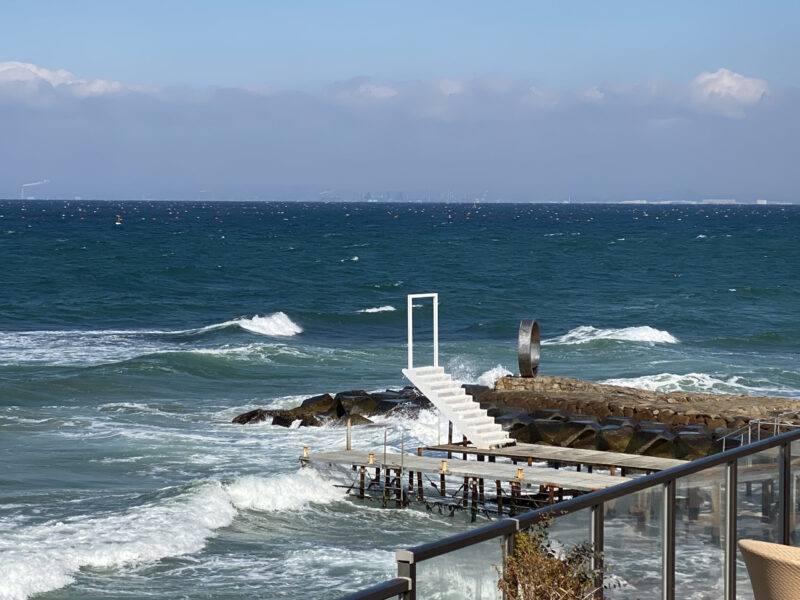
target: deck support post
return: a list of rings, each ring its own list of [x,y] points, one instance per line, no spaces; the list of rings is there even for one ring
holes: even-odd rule
[[[403,501],[402,478],[401,469],[396,469],[395,472],[396,476],[394,481],[396,482],[395,488],[395,492],[396,508],[400,508],[403,507]]]
[[[496,486],[497,505],[498,515],[501,516],[503,515],[503,492],[501,482],[500,480],[495,480]]]
[[[360,469],[359,480],[360,478],[359,493],[359,499],[364,499],[365,495],[365,472],[366,470],[364,466],[361,466]]]

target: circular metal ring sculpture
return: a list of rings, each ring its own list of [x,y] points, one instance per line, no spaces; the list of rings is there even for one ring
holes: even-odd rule
[[[534,377],[538,370],[540,358],[540,333],[538,323],[533,319],[523,319],[520,323],[518,339],[518,363],[521,377]]]

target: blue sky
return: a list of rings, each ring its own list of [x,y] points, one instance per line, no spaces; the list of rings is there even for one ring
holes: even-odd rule
[[[553,200],[567,195],[587,199],[689,199],[724,196],[798,201],[798,178],[788,172],[797,161],[800,6],[797,2],[409,2],[97,1],[45,2],[4,2],[0,24],[0,121],[0,196],[15,197],[21,180],[50,180],[36,191],[65,196],[150,197],[190,196],[208,188],[221,197],[262,197],[282,191],[336,188],[342,195],[391,189],[431,193],[485,191],[507,199]]]

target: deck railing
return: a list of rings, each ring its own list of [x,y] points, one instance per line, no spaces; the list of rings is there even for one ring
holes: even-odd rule
[[[382,600],[396,597],[406,600],[478,600],[503,598],[496,585],[507,551],[512,548],[514,536],[547,519],[550,539],[566,545],[590,540],[596,553],[594,568],[604,571],[607,590],[599,589],[597,597],[673,600],[677,598],[752,598],[749,580],[736,544],[739,539],[751,538],[785,544],[800,541],[800,496],[797,491],[800,472],[800,430],[795,430],[591,493],[436,541],[396,552],[397,578],[343,597],[347,600]]]

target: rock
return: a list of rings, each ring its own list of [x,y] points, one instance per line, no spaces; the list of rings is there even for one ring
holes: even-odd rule
[[[509,436],[521,443],[536,443],[542,441],[542,436],[534,423],[526,424],[519,424],[513,427],[509,431]]]
[[[233,423],[242,424],[256,423],[265,421],[268,415],[267,412],[262,409],[256,409],[236,416],[232,420]]]
[[[504,415],[494,417],[496,423],[500,424],[504,430],[511,430],[519,426],[527,425],[533,422],[533,418],[526,413],[520,411],[510,414],[502,414]],[[488,416],[494,416],[490,412]]]
[[[272,411],[272,425],[276,425],[286,427],[290,427],[292,423],[296,420],[290,411]]]
[[[629,446],[632,438],[637,428],[627,424],[618,425],[614,424],[610,424],[602,427],[598,432],[598,449],[614,452],[625,452]]]
[[[704,428],[703,429],[687,430],[685,429],[678,432],[677,436],[681,443],[686,446],[687,450],[684,459],[691,460],[708,456],[714,452],[713,442],[711,432]]]
[[[346,413],[350,414],[373,415],[379,412],[378,407],[381,400],[365,393],[362,395],[353,395],[349,394],[345,396],[336,395],[336,399],[340,401]]]
[[[306,399],[301,403],[300,408],[306,409],[309,412],[323,412],[331,410],[333,408],[335,401],[331,395],[326,393],[326,394],[316,396]]]
[[[604,418],[601,424],[605,426],[609,425],[624,426],[628,426],[632,428],[639,428],[639,423],[636,419],[628,417],[619,417],[615,416]]]
[[[564,423],[564,433],[559,442],[561,446],[568,447],[586,449],[596,449],[598,444],[597,434],[601,427],[595,418],[589,419],[577,419],[568,421]]]
[[[537,429],[540,439],[550,445],[560,445],[559,441],[563,438],[565,427],[565,422],[557,419],[535,419],[531,425]]]
[[[678,458],[677,454],[683,454],[680,452],[676,452],[673,446],[676,436],[668,431],[661,429],[641,429],[634,432],[626,451],[627,453],[661,457],[668,458]]]
[[[570,415],[565,410],[559,409],[540,409],[533,412],[532,415],[536,420],[555,420],[564,422],[570,419]]]
[[[351,422],[351,426],[373,424],[373,421],[361,415],[355,414],[339,418],[335,421],[329,422],[335,426],[342,426],[346,427],[349,418]]]

